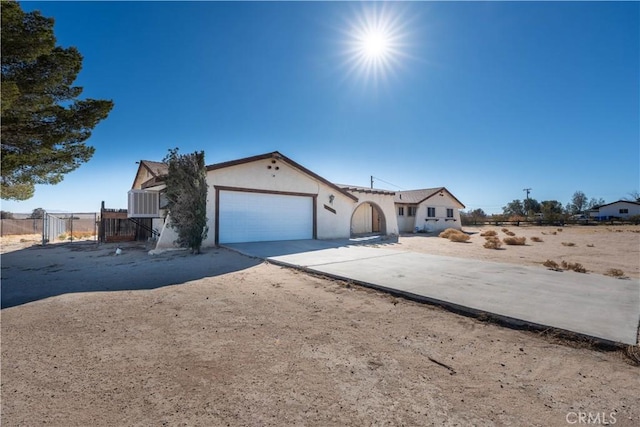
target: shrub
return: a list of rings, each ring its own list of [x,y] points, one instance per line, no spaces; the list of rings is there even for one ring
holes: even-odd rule
[[[555,261],[547,259],[542,265],[552,270],[559,271],[561,270],[559,266]]]
[[[501,231],[506,233],[510,231],[506,228],[502,228]]]
[[[570,247],[575,246],[575,243],[571,242],[562,242],[562,245],[565,246]]]
[[[526,239],[526,237],[507,237],[503,239],[503,242],[508,245],[525,245]]]
[[[621,278],[624,277],[624,273],[622,270],[613,268],[609,268],[605,274],[605,275],[613,277]]]
[[[540,237],[534,236],[530,238],[532,240],[530,241],[537,242],[543,242],[543,241]]]
[[[561,228],[557,228],[558,233],[559,232],[562,232],[564,230]]]
[[[453,234],[459,233],[464,234],[464,233],[457,229],[451,228],[447,228],[439,234],[439,237],[444,238],[451,238],[449,237]]]
[[[588,244],[585,246],[590,247],[595,247],[595,245],[593,244]]]
[[[457,233],[451,233],[449,237],[449,240],[453,242],[465,242],[469,240],[470,236],[465,233],[461,232]]]
[[[488,249],[499,249],[502,245],[501,241],[497,237],[491,236],[487,236],[485,242],[483,246]]]
[[[509,236],[515,236],[515,233],[510,231],[508,231],[504,234],[507,234]]]
[[[497,232],[492,230],[488,230],[488,231],[483,232],[479,235],[483,237],[492,236],[497,236]]]
[[[569,263],[563,260],[561,264],[562,268],[566,269],[567,270],[572,270],[576,272],[585,273],[586,273],[586,269],[579,263]]]
[[[68,237],[66,233],[63,233],[58,236],[59,241],[60,240],[66,240]]]

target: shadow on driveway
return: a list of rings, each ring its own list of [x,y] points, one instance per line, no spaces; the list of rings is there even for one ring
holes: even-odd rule
[[[259,259],[245,257],[221,248],[205,248],[201,255],[192,255],[185,251],[171,251],[152,256],[148,254],[143,244],[136,243],[124,244],[101,244],[88,243],[55,244],[44,246],[36,246],[2,254],[1,287],[1,305],[3,309],[50,297],[68,293],[106,291],[117,291],[153,289],[246,269],[261,263]],[[117,247],[122,247],[122,255],[114,255]]]

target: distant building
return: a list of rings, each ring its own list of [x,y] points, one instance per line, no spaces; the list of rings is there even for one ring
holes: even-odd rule
[[[640,202],[620,200],[611,203],[595,207],[589,211],[589,216],[594,219],[598,220],[619,219],[627,219],[631,217],[640,215]]]

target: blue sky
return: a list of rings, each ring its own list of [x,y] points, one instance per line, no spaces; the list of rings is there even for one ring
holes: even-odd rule
[[[374,186],[394,190],[445,186],[469,208],[497,212],[511,200],[525,198],[524,188],[532,187],[531,198],[567,203],[576,190],[612,202],[640,189],[640,4],[636,2],[423,2],[397,3],[284,2],[22,2],[24,11],[38,10],[55,20],[55,32],[60,46],[76,46],[85,58],[77,83],[86,98],[113,99],[115,106],[110,116],[96,127],[88,143],[96,148],[94,158],[54,186],[37,186],[34,198],[23,202],[2,201],[2,210],[28,212],[37,207],[59,211],[95,212],[103,199],[108,207],[124,208],[139,159],[162,160],[169,148],[179,147],[182,153],[205,150],[207,165],[277,150],[333,182],[369,186],[370,175],[377,177]],[[368,72],[357,62],[356,37],[368,21],[387,25],[387,55]]]

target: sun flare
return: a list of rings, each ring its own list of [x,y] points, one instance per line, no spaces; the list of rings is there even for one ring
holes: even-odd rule
[[[349,24],[349,28],[346,32],[347,38],[346,60],[349,70],[349,74],[355,74],[364,82],[372,82],[376,84],[383,80],[387,80],[391,74],[395,73],[401,65],[401,60],[406,54],[404,50],[406,46],[406,31],[401,14],[395,9],[393,10],[375,5],[366,9],[362,9]]]

